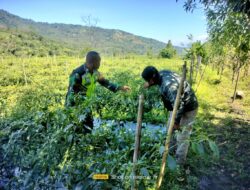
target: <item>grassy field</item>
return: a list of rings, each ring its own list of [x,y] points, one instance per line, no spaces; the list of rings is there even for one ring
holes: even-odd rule
[[[103,119],[114,120],[113,124],[107,123],[96,129],[92,134],[86,135],[75,133],[87,105],[73,110],[67,110],[63,107],[68,84],[68,77],[72,70],[84,62],[83,58],[63,57],[31,58],[0,58],[0,86],[0,114],[1,118],[0,129],[0,163],[2,180],[0,186],[4,184],[8,189],[53,189],[57,188],[102,189],[130,189],[130,179],[125,177],[131,175],[134,138],[134,133],[129,133],[119,125],[119,121],[136,121],[138,95],[144,92],[146,99],[144,116],[143,121],[160,125],[166,122],[167,114],[164,110],[157,89],[153,87],[149,92],[142,89],[143,81],[139,75],[145,66],[152,65],[160,69],[169,69],[180,73],[183,61],[179,59],[160,59],[135,56],[125,57],[103,57],[100,70],[108,79],[119,84],[131,86],[132,90],[128,93],[112,93],[100,86],[96,90],[96,94],[90,101],[94,115]],[[214,70],[208,66],[203,65],[195,83],[193,87],[198,97],[200,108],[191,141],[191,145],[186,166],[184,167],[175,166],[175,161],[168,162],[168,168],[163,184],[163,189],[201,189],[207,186],[212,188],[229,187],[226,189],[243,189],[249,187],[248,147],[250,104],[249,90],[250,82],[249,78],[241,78],[239,88],[247,94],[243,100],[236,100],[232,105],[231,98],[234,89],[230,79],[230,74],[227,70],[221,81]],[[152,136],[146,126],[143,130],[141,145],[141,154],[138,173],[146,178],[138,180],[141,188],[153,189],[156,181],[154,176],[158,176],[161,160],[161,149],[164,144],[165,134],[159,131],[156,136]],[[124,176],[119,178],[102,181],[95,181],[90,177],[95,173],[107,173],[114,176]],[[218,146],[220,151],[220,157],[217,152]],[[106,143],[107,138],[111,143]],[[217,146],[212,146],[215,141]],[[201,80],[201,77],[205,68],[204,74]]]

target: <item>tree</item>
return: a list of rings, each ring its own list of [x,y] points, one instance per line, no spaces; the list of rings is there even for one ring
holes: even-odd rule
[[[233,79],[236,73],[237,77],[235,85],[233,97],[233,101],[234,101],[236,94],[240,72],[241,68],[246,65],[250,63],[248,61],[250,57],[249,53],[250,49],[250,23],[247,15],[233,12],[229,13],[223,22],[220,22],[215,19],[213,13],[211,12],[209,16],[210,17],[209,28],[209,32],[212,39],[212,41],[217,43],[219,42],[225,44],[229,46],[234,50],[233,55],[234,53],[235,62],[232,62],[233,74]],[[220,47],[223,48],[223,46]]]
[[[186,2],[184,2],[184,7],[186,11],[191,11],[191,12],[196,8],[198,3],[202,3],[206,10],[211,9],[213,9],[221,16],[220,19],[224,20],[226,16],[229,12],[233,12],[237,13],[246,14],[250,19],[250,1],[248,0],[198,0],[200,1],[192,0],[186,0]],[[177,1],[179,0],[175,0]]]
[[[89,48],[96,48],[96,43],[94,38],[95,36],[96,31],[95,30],[99,21],[99,19],[94,17],[91,15],[86,15],[88,16],[83,16],[82,19],[83,22],[87,28],[87,34],[90,39],[90,47],[86,47]]]
[[[171,40],[169,40],[165,48],[161,50],[159,56],[163,58],[169,58],[169,59],[174,57],[176,54],[176,50],[173,46]]]
[[[233,75],[233,79],[235,74],[237,75],[234,91],[233,100],[234,101],[236,94],[240,72],[242,67],[248,68],[250,55],[249,56],[250,46],[250,0],[199,0],[199,2],[203,4],[206,12],[208,23],[208,30],[211,42],[215,44],[218,43],[222,44],[219,47],[223,50],[224,47],[228,47],[233,50],[233,56],[235,61],[232,61]],[[197,1],[193,0],[185,0],[184,7],[186,11],[193,11],[197,5]]]

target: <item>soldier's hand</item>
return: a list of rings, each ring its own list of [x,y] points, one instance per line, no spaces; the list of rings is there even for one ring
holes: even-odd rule
[[[144,88],[148,88],[150,86],[148,82],[145,82],[144,84]]]
[[[132,89],[128,86],[122,86],[121,89],[122,91],[126,92],[131,90]]]
[[[174,124],[173,129],[176,130],[180,130],[180,125],[178,124]]]

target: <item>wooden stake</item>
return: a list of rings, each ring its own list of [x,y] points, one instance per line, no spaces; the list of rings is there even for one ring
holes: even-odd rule
[[[165,170],[166,162],[169,150],[169,145],[171,138],[172,133],[175,120],[176,114],[178,109],[183,88],[185,79],[186,77],[186,61],[183,66],[183,71],[181,80],[179,86],[176,98],[174,105],[174,107],[168,130],[167,136],[166,138],[164,151],[162,159],[162,162],[160,170],[160,174],[159,174],[156,186],[156,189],[159,190],[161,186],[162,181],[165,173]]]
[[[201,77],[198,83],[197,84],[195,92],[196,93],[200,84],[202,80],[206,69],[208,64],[207,63],[201,75]],[[220,80],[221,80],[221,79],[220,78]]]
[[[193,70],[194,62],[194,58],[191,59],[190,70],[190,75],[189,82],[192,87],[193,81]]]
[[[234,102],[235,98],[236,98],[236,94],[238,83],[240,72],[240,68],[239,68],[237,73],[237,77],[234,91],[233,98],[232,102]]]
[[[140,143],[141,133],[142,121],[143,109],[144,99],[144,95],[140,95],[139,98],[138,114],[137,117],[137,124],[135,138],[135,146],[133,158],[133,164],[132,179],[131,190],[135,190],[136,188],[136,168],[137,160],[139,155],[140,149]]]

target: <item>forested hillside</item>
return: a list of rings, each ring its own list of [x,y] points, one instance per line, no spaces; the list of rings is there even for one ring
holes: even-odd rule
[[[51,24],[47,23],[35,22],[31,20],[22,18],[9,13],[3,10],[0,10],[0,28],[12,29],[20,31],[32,32],[48,39],[63,43],[72,48],[79,51],[93,48],[98,50],[106,54],[125,54],[129,53],[140,54],[146,54],[148,51],[154,54],[158,54],[161,49],[165,46],[165,43],[152,39],[134,35],[130,33],[124,31],[112,29],[104,29],[99,27],[93,26],[86,26],[66,24]],[[182,54],[183,48],[179,47],[175,47],[180,55]]]
[[[66,44],[53,41],[31,32],[21,32],[12,30],[2,29],[0,31],[0,52],[1,56],[15,56],[19,57],[24,56],[34,56],[43,57],[57,55],[64,55],[71,56],[75,55],[76,56],[78,52],[72,48],[67,48]]]

